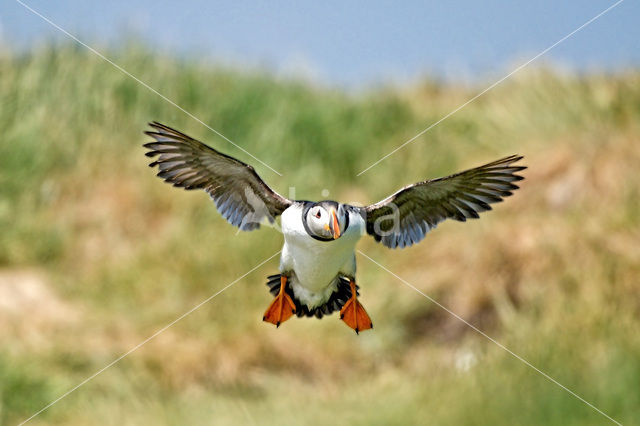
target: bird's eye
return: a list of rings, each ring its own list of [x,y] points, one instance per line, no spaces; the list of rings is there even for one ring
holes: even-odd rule
[[[319,210],[318,209],[315,215],[316,218],[321,218],[321,211]]]

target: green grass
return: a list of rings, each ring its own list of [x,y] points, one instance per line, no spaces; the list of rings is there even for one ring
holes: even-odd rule
[[[156,179],[141,146],[147,121],[159,120],[254,165],[265,181],[284,194],[295,185],[297,198],[320,199],[323,188],[342,201],[370,203],[407,184],[450,173],[514,153],[524,154],[527,169],[521,191],[476,222],[443,224],[416,247],[394,252],[364,240],[359,248],[623,424],[634,424],[640,407],[639,234],[640,72],[576,77],[541,68],[524,71],[492,90],[362,176],[357,173],[482,90],[430,82],[353,94],[269,75],[158,56],[143,48],[129,47],[108,53],[120,65],[284,175],[280,177],[99,58],[77,47],[55,46],[20,55],[5,53],[0,59],[0,257],[0,313],[0,424],[18,423],[280,249],[282,236],[271,229],[240,235],[218,215],[206,194],[179,191]],[[449,424],[607,424],[607,419],[398,281],[365,258],[358,257],[362,299],[376,328],[357,337],[336,318],[289,321],[277,330],[259,321],[270,299],[264,282],[277,268],[276,258],[33,420],[33,424]]]

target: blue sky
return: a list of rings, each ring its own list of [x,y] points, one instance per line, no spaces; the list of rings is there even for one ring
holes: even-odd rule
[[[358,86],[387,81],[401,82],[427,74],[451,80],[470,80],[499,77],[549,46],[615,2],[611,1],[475,1],[337,2],[255,2],[237,1],[225,3],[204,1],[113,1],[107,2],[22,0],[90,45],[116,44],[132,34],[148,43],[153,49],[177,54],[198,55],[225,63],[241,66],[262,66],[281,73],[301,74],[325,83],[349,86]],[[541,58],[543,62],[578,71],[613,70],[640,65],[640,1],[626,0],[621,4]],[[14,49],[26,49],[48,40],[64,40],[65,36],[13,0],[0,0],[0,43]]]

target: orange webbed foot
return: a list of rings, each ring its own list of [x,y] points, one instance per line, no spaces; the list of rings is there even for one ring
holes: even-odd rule
[[[366,311],[357,299],[355,283],[352,279],[350,282],[352,296],[343,306],[340,312],[340,319],[345,322],[345,324],[354,329],[357,335],[361,331],[373,328],[372,322]]]
[[[279,325],[290,318],[296,311],[295,305],[290,296],[286,293],[285,289],[287,278],[284,274],[281,278],[281,286],[278,294],[265,312],[262,320],[271,323],[279,327]]]

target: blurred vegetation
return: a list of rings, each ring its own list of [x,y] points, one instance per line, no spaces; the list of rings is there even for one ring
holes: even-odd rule
[[[0,423],[14,425],[279,250],[282,237],[272,229],[238,235],[216,212],[206,194],[176,190],[156,179],[141,148],[146,122],[158,119],[253,165],[268,183],[286,196],[294,185],[297,198],[320,199],[322,189],[344,202],[375,202],[403,185],[470,167],[513,153],[524,154],[528,168],[520,191],[477,222],[443,224],[416,247],[393,252],[364,239],[359,248],[620,422],[637,422],[640,404],[640,179],[640,73],[576,76],[542,68],[520,72],[360,177],[356,174],[481,90],[432,81],[353,94],[255,71],[241,72],[202,62],[180,61],[132,46],[109,54],[117,63],[283,174],[279,177],[89,51],[59,45],[24,54],[0,54],[0,374]],[[336,318],[291,320],[277,330],[260,321],[270,299],[264,278],[278,269],[274,259],[34,419],[31,424],[304,424],[606,424],[608,420],[360,255],[359,274],[363,303],[374,320],[375,330],[357,336]]]

